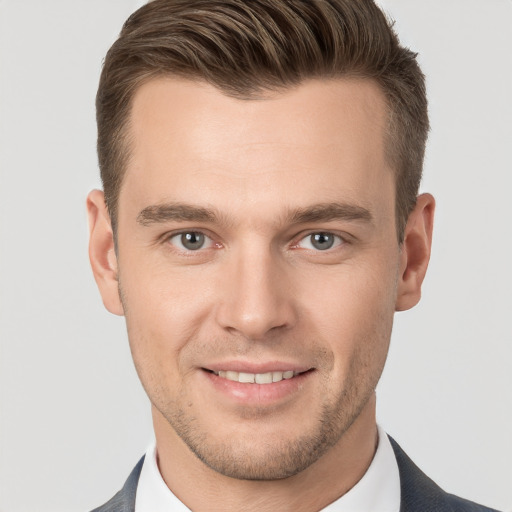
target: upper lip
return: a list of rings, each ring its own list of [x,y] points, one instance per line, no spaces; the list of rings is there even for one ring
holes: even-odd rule
[[[258,362],[259,363],[244,361],[225,361],[223,362],[213,363],[203,366],[203,368],[214,372],[225,371],[230,371],[257,374],[262,374],[272,372],[294,371],[296,373],[301,373],[312,369],[312,367],[301,364],[289,362],[280,361],[264,362],[266,363]]]

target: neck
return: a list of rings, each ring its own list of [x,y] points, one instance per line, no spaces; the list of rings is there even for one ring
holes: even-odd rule
[[[166,484],[179,499],[189,508],[199,512],[209,510],[263,512],[273,510],[288,510],[296,512],[319,510],[348,492],[363,476],[370,465],[376,450],[377,434],[375,415],[375,395],[373,395],[357,418],[336,444],[314,463],[305,470],[291,477],[266,481],[240,480],[223,475],[211,469],[196,457],[179,437],[161,414],[153,407],[153,419],[157,444],[158,462],[160,472]]]

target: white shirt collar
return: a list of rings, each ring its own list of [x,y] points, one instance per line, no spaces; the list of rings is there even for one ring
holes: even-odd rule
[[[136,495],[135,512],[190,512],[190,509],[183,504],[172,492],[167,486],[162,477],[158,469],[157,460],[156,442],[153,442],[147,451],[145,457],[138,483]]]
[[[379,442],[375,455],[370,466],[360,481],[344,495],[323,509],[323,512],[383,512],[399,512],[400,506],[400,480],[397,462],[390,442],[386,434],[381,427],[378,427]],[[147,451],[137,488],[135,512],[186,512],[190,511],[169,489],[162,478],[157,465],[156,454],[156,445],[154,442]]]

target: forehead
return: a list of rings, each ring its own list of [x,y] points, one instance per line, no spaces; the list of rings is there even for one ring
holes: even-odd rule
[[[230,97],[208,84],[173,78],[158,78],[141,85],[134,97],[130,123],[130,157],[121,194],[120,208],[125,195],[130,202],[137,201],[142,207],[164,201],[199,201],[213,205],[217,201],[229,201],[224,207],[240,205],[264,206],[268,209],[290,201],[299,203],[282,205],[288,207],[301,206],[318,196],[318,202],[346,200],[364,202],[376,199],[385,183],[388,190],[393,176],[386,164],[384,146],[387,115],[384,97],[378,86],[370,80],[340,79],[310,81],[294,88],[248,100]]]

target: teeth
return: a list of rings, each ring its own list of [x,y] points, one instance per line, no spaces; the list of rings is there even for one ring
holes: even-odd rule
[[[298,372],[290,371],[280,372],[282,371],[255,374],[243,372],[227,371],[214,372],[220,377],[232,381],[243,383],[249,383],[266,384],[278,382],[284,379],[290,379],[300,373]]]
[[[254,383],[255,381],[255,374],[246,373],[240,372],[238,376],[238,381],[242,383]]]
[[[276,372],[272,372],[272,382],[278,382],[282,380],[283,378],[283,372],[279,372],[280,371]]]
[[[273,374],[274,373],[270,372],[269,373],[259,374],[255,374],[255,382],[258,384],[265,384],[272,383],[273,381]]]

